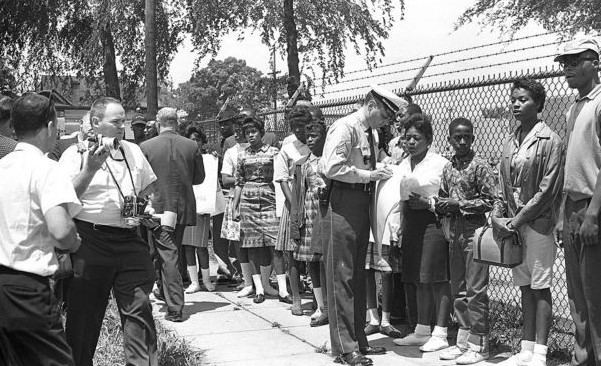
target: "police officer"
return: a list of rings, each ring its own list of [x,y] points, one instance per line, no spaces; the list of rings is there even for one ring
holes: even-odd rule
[[[333,123],[328,132],[322,157],[320,162],[322,173],[332,181],[329,209],[322,222],[322,231],[324,246],[324,255],[327,277],[327,286],[332,354],[336,357],[338,362],[354,365],[370,365],[374,362],[365,356],[386,353],[385,348],[369,346],[364,330],[366,315],[366,295],[364,266],[370,231],[369,207],[371,196],[377,180],[391,178],[392,172],[386,166],[376,167],[377,149],[378,144],[376,129],[390,123],[400,108],[407,105],[406,101],[388,90],[377,86],[372,86],[360,108],[355,112]]]

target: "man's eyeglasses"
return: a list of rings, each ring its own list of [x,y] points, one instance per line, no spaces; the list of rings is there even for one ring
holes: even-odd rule
[[[577,67],[581,62],[586,61],[594,61],[597,59],[591,58],[573,58],[569,59],[564,59],[560,61],[559,62],[560,67],[563,68],[570,66],[571,67]]]

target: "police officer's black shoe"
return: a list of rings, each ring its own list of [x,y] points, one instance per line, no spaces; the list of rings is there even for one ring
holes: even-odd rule
[[[367,346],[369,347],[361,347],[359,350],[361,354],[366,355],[380,355],[386,353],[386,349],[383,347]]]
[[[369,366],[373,365],[373,361],[362,354],[358,351],[354,351],[349,353],[340,355],[335,358],[334,362],[336,363],[347,364],[353,366]]]

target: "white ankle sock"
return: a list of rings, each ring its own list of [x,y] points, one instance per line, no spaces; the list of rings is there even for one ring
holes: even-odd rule
[[[321,287],[317,287],[313,289],[313,293],[315,297],[318,307],[318,309],[323,309],[324,305],[324,301],[322,289]]]
[[[382,312],[382,319],[380,325],[383,327],[389,326],[390,324],[390,317],[391,313],[389,312]]]
[[[518,356],[521,361],[530,361],[532,358],[535,342],[531,341],[523,340],[521,342],[521,350]]]
[[[252,277],[255,286],[256,294],[263,294],[264,296],[264,290],[263,285],[261,281],[261,275],[257,274],[252,275]]]
[[[434,336],[445,339],[447,338],[447,327],[443,327],[435,326],[433,332],[432,331],[432,336]]]
[[[431,334],[431,330],[429,325],[427,325],[417,324],[415,330],[414,334],[421,336],[430,336]]]
[[[536,344],[535,343],[533,350],[532,360],[542,361],[546,362],[546,358],[547,352],[548,347],[546,345]]]
[[[191,265],[187,266],[187,270],[192,284],[194,284],[197,286],[199,286],[199,282],[197,266],[195,265],[189,266]]]
[[[276,275],[276,277],[278,285],[278,291],[280,296],[284,297],[289,296],[289,294],[287,290],[286,278],[286,274],[282,274],[280,275]]]
[[[378,326],[380,324],[379,317],[377,309],[368,309],[368,312],[370,316],[370,319],[369,324]]]

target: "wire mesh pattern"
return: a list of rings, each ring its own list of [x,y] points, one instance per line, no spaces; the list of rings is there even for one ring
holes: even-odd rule
[[[550,68],[535,70],[519,70],[497,75],[483,75],[476,78],[423,86],[407,94],[424,112],[432,118],[434,133],[432,149],[449,158],[453,151],[447,141],[449,121],[457,117],[469,118],[474,124],[476,138],[473,149],[496,169],[501,153],[501,148],[504,142],[517,127],[517,123],[512,117],[510,111],[510,95],[512,82],[521,78],[531,78],[539,80],[546,89],[547,97],[544,110],[541,115],[542,119],[566,141],[566,113],[569,106],[574,102],[576,93],[568,88],[560,70]],[[519,348],[522,327],[521,298],[519,289],[513,285],[511,269],[491,266],[489,291],[490,303],[491,340],[499,344],[509,346],[516,352]],[[573,342],[574,326],[570,316],[565,274],[565,265],[563,249],[559,248],[554,267],[554,283],[551,289],[553,302],[553,323],[548,343],[550,350],[564,352],[571,350]],[[332,99],[313,103],[322,109],[327,125],[355,110],[362,101],[363,95]],[[273,110],[261,114],[266,126],[266,130],[275,132],[281,140],[290,132],[284,120],[284,110]],[[215,121],[203,121],[208,138],[217,144],[219,137],[219,130]]]

